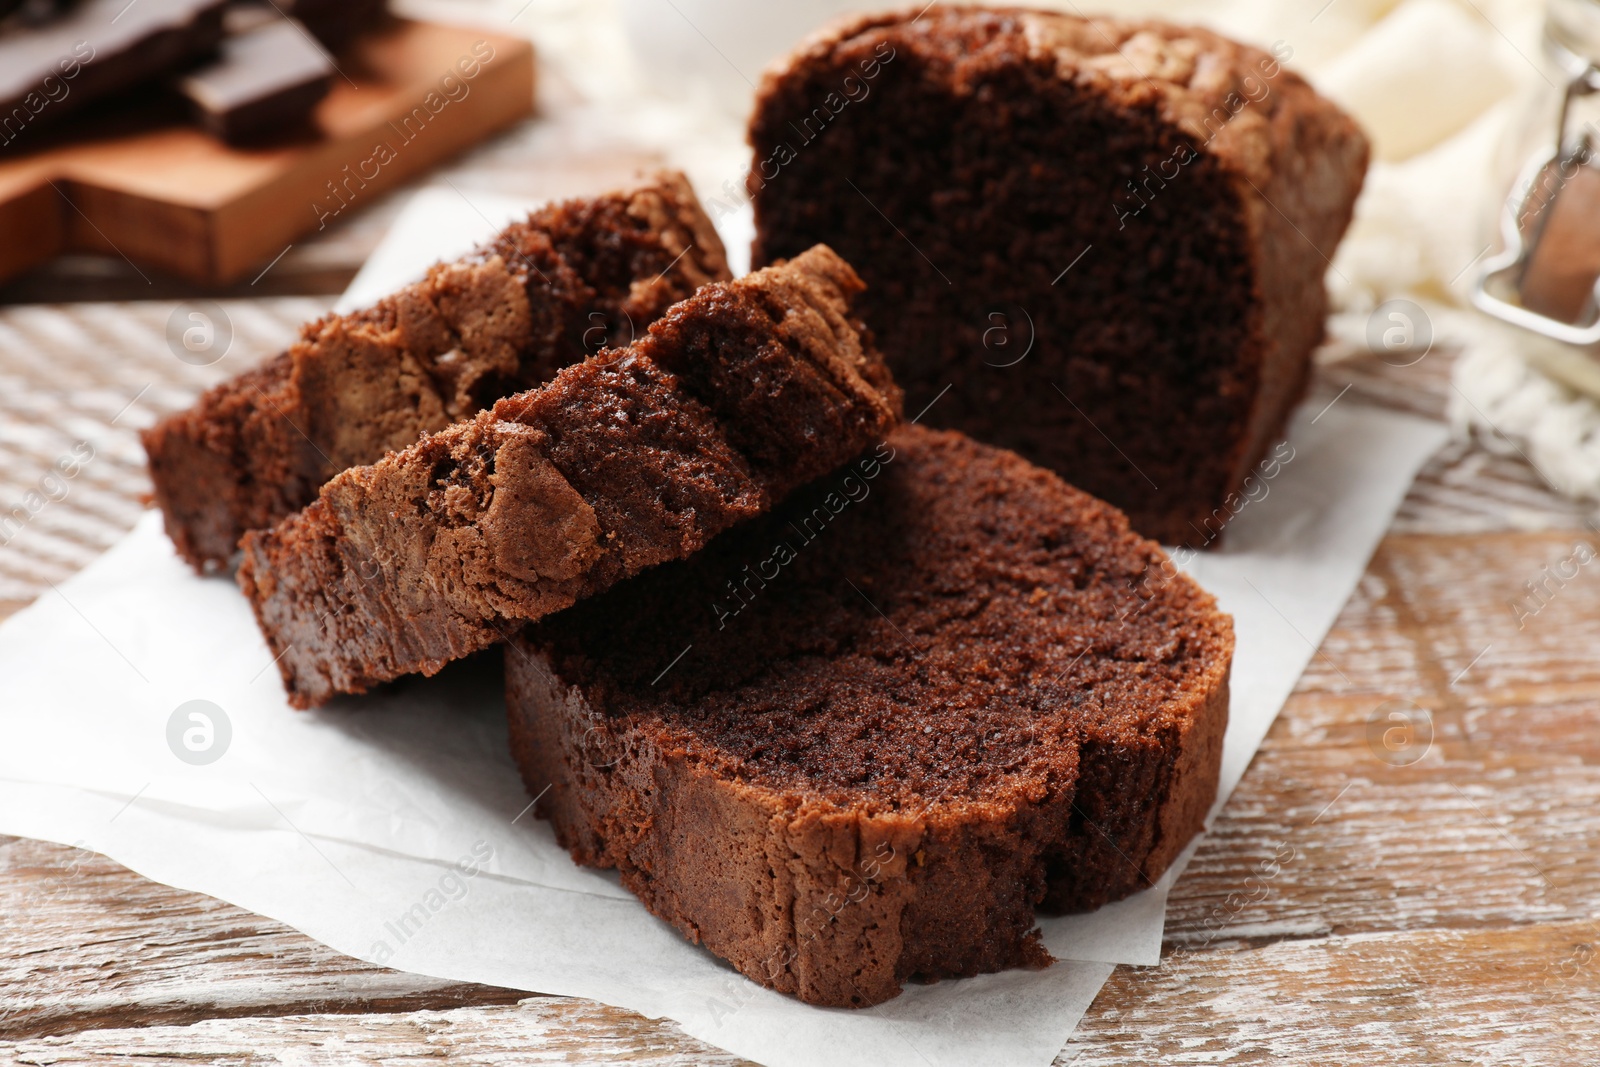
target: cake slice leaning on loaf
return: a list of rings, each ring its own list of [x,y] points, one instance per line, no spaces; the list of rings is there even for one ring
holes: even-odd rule
[[[651,911],[759,983],[820,1005],[868,1006],[896,996],[903,981],[963,976],[1049,962],[1035,932],[1034,910],[1087,911],[1154,883],[1202,825],[1215,796],[1227,713],[1232,621],[1151,542],[1131,533],[1123,514],[1009,452],[915,425],[686,561],[664,566],[532,627],[505,664],[512,751],[538,808],[579,863],[614,868]]]
[[[709,281],[729,279],[723,247],[683,174],[665,171],[618,192],[561,202],[537,210],[461,260],[434,267],[424,279],[362,311],[328,316],[308,326],[290,350],[211,389],[189,409],[170,416],[143,433],[156,500],[176,549],[197,570],[228,564],[244,531],[268,527],[315,499],[318,488],[342,469],[375,461],[486,407],[498,398],[546,382],[560,369],[612,345],[627,344],[669,307]]]
[[[713,283],[667,311],[638,342],[561,371],[549,384],[499,401],[492,409],[368,466],[346,470],[326,485],[314,503],[271,530],[246,535],[238,578],[276,658],[292,704],[304,708],[411,672],[427,673],[511,635],[520,624],[558,610],[656,564],[688,555],[738,520],[761,514],[797,486],[826,473],[885,436],[901,415],[899,392],[850,308],[862,285],[847,263],[823,246],[732,283]]]

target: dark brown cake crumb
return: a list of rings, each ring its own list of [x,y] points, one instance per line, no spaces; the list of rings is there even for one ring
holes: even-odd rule
[[[1017,451],[1127,511],[1136,530],[1168,543],[1211,544],[1234,512],[1246,478],[1278,436],[1307,382],[1310,353],[1322,338],[1327,301],[1322,280],[1361,187],[1368,147],[1355,124],[1270,54],[1195,28],[1033,11],[938,5],[923,11],[856,17],[812,39],[766,75],[750,125],[757,264],[825,241],[855,266],[869,285],[863,308],[914,413],[941,396],[926,419]]]
[[[895,996],[904,981],[969,975],[1048,962],[1034,929],[1034,910],[1086,911],[1153,883],[1200,828],[1216,793],[1234,638],[1230,619],[1151,542],[1131,533],[1123,514],[1014,455],[954,433],[907,427],[758,520],[732,530],[689,560],[667,564],[530,627],[506,658],[512,750],[538,808],[579,863],[613,868],[652,911],[756,981],[815,1004],[863,1007]]]
[[[665,172],[622,192],[558,203],[535,212],[459,262],[437,265],[425,279],[361,312],[329,316],[308,326],[291,350],[208,391],[192,408],[165,419],[143,434],[157,501],[178,552],[199,570],[226,564],[245,530],[267,528],[311,502],[326,481],[345,468],[373,462],[492,404],[495,400],[549,380],[558,370],[610,345],[627,345],[672,305],[708,282],[730,278],[722,245],[683,175]]]
[[[836,254],[822,246],[733,283],[712,283],[670,309],[637,342],[560,371],[548,385],[503,399],[488,410],[369,466],[347,469],[323,487],[316,502],[271,530],[247,534],[238,576],[276,659],[292,703],[303,708],[411,672],[427,673],[510,635],[520,622],[539,618],[654,565],[690,554],[733,523],[763,513],[795,487],[833,469],[874,440],[880,440],[899,417],[900,395],[849,309],[862,283]]]

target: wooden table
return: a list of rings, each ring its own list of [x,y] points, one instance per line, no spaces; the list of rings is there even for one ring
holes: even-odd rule
[[[1576,1064],[1600,1062],[1600,822],[1600,561],[1585,567],[1518,626],[1525,585],[1585,542],[1600,542],[1579,508],[1551,495],[1521,458],[1452,445],[1424,471],[1349,602],[1170,900],[1165,960],[1159,968],[1118,967],[1058,1063]],[[624,1060],[652,1064],[727,1063],[734,1059],[667,1024],[585,1001],[427,979],[347,959],[283,925],[202,896],[152,883],[98,856],[43,842],[0,838],[0,1059],[27,1064],[329,1061],[394,1062],[448,1055],[475,1062]],[[281,347],[298,323],[321,312],[382,229],[385,207],[296,252],[274,285],[325,295],[222,300],[235,328],[234,348],[218,366],[196,369],[171,356],[163,335],[174,300],[0,307],[0,510],[10,509],[77,440],[90,440],[97,454],[61,501],[48,504],[0,554],[0,617],[12,613],[101,552],[134,523],[147,487],[134,428],[188,403],[202,387]],[[538,163],[550,134],[534,123],[460,161],[448,175],[462,189],[560,193],[602,182],[614,159]],[[1367,356],[1326,363],[1317,390],[1442,417],[1450,390],[1448,352],[1398,370]],[[170,297],[171,286],[133,286],[114,263],[61,264],[0,294],[14,302],[109,292]],[[1368,719],[1396,699],[1430,710],[1434,737],[1420,761],[1397,767],[1376,757]]]

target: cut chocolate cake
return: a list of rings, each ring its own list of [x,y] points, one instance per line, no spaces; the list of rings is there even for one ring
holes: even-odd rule
[[[197,569],[229,562],[244,531],[268,527],[312,501],[325,481],[348,467],[369,463],[485,408],[495,400],[549,380],[557,371],[611,344],[626,344],[675,303],[707,282],[729,278],[723,247],[682,174],[663,173],[631,189],[599,197],[567,201],[539,210],[461,261],[435,267],[426,279],[359,313],[329,316],[307,327],[289,352],[217,386],[186,411],[170,416],[143,434],[155,495],[176,548]]]
[[[737,527],[689,560],[665,565],[529,628],[506,657],[512,750],[540,812],[579,863],[614,868],[651,911],[758,982],[816,1004],[865,1007],[895,996],[903,984],[1049,962],[1034,927],[1034,910],[1088,910],[1154,883],[1201,826],[1214,798],[1227,716],[1232,621],[1151,542],[1131,533],[1123,514],[1013,454],[953,433],[907,427],[759,520]]]
[[[921,11],[853,18],[812,39],[765,75],[750,128],[757,265],[825,241],[855,266],[869,286],[862,308],[915,412],[949,388],[927,419],[1015,449],[1123,509],[1144,535],[1200,547],[1216,539],[1250,471],[1279,433],[1306,385],[1310,353],[1323,336],[1326,301],[1323,278],[1363,180],[1368,146],[1353,122],[1282,65],[1293,49],[1257,50],[1200,29],[1021,10],[936,5]]]
[[[520,623],[553,612],[656,564],[688,555],[735,522],[762,513],[796,487],[833,469],[886,434],[899,417],[899,392],[850,309],[862,283],[837,255],[821,247],[735,282],[710,284],[666,312],[638,342],[560,371],[548,385],[501,400],[493,408],[371,465],[343,471],[323,488],[316,502],[271,530],[247,534],[238,576],[280,668],[291,702],[303,708],[410,672],[427,673],[510,635]]]

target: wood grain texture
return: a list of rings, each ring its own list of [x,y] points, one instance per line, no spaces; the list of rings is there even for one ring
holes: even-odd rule
[[[1494,1066],[1593,1063],[1600,1054],[1600,1014],[1596,1007],[1596,924],[1564,923],[1486,931],[1453,930],[1280,941],[1254,949],[1171,953],[1159,968],[1119,968],[1057,1062],[1075,1067],[1168,1063],[1420,1064]]]
[[[1600,1012],[1592,995],[1597,929],[1591,922],[1496,931],[1357,936],[1283,942],[1248,951],[1173,952],[1160,968],[1121,968],[1056,1063],[1075,1067],[1167,1063],[1481,1064],[1516,1065],[1589,1062],[1600,1053]],[[623,1061],[650,1065],[731,1064],[741,1061],[684,1035],[672,1025],[582,1001],[542,996],[510,1006],[358,1016],[307,1014],[214,1020],[183,1026],[107,1029],[15,1042],[7,1050],[20,1064],[186,1063],[197,1059],[249,1065],[322,1061],[386,1065],[452,1056],[480,1063]]]
[[[1118,969],[1057,1063],[1568,1064],[1599,1062],[1600,840],[1600,559],[1558,583],[1545,577],[1583,542],[1600,546],[1586,510],[1551,494],[1523,461],[1460,443],[1444,449],[1417,481],[1368,570],[1171,898],[1163,966]],[[585,1001],[427,979],[350,960],[280,924],[212,899],[149,882],[101,857],[39,842],[0,838],[0,1060],[24,1063],[398,1063],[448,1057],[474,1062],[732,1063],[734,1059],[664,1023]],[[177,360],[165,338],[175,300],[0,308],[0,515],[40,482],[52,462],[79,441],[93,442],[97,460],[0,549],[0,619],[91,560],[137,520],[146,486],[134,429],[189,402],[202,387],[278,350],[327,298],[222,300],[236,337],[224,361],[202,369]],[[1450,354],[1442,351],[1409,368],[1330,350],[1311,403],[1370,402],[1439,418],[1448,398]],[[512,191],[521,167],[559,135],[534,125],[483,148],[456,184]],[[299,254],[334,271],[358,262],[381,226],[360,222]],[[1398,706],[1431,726],[1429,744],[1414,733],[1404,766],[1382,742],[1383,715]],[[1528,608],[1528,583],[1544,584],[1534,612]]]
[[[301,323],[327,310],[326,298],[287,298],[278,300],[221,302],[221,317],[232,331],[232,344],[217,363],[202,368],[178,359],[168,335],[175,315],[180,334],[190,305],[175,301],[14,307],[0,311],[0,552],[0,619],[90,562],[130,529],[140,514],[149,485],[137,430],[164,414],[187,406],[202,389],[276,352],[293,339]],[[52,466],[86,444],[93,456],[71,480],[52,480]]]
[[[470,200],[487,193],[539,201],[584,195],[624,184],[637,173],[662,167],[664,159],[605,133],[569,111],[577,92],[548,64],[538,67],[538,99],[552,111],[541,121],[516,124],[392,191],[372,189],[355,210],[346,211],[304,239],[295,240],[269,269],[227,285],[198,285],[152,267],[137,267],[118,255],[63,254],[0,286],[0,305],[37,304],[64,301],[128,301],[171,300],[208,296],[215,299],[250,299],[309,294],[334,295],[343,291],[391,225],[406,201],[422,186],[449,189]]]
[[[1582,516],[1503,460],[1464,450],[1441,454],[1407,500],[1408,530],[1388,537],[1172,898],[1163,967],[1119,968],[1060,1062],[1268,1062],[1542,1063],[1588,1053],[1596,1027],[1580,1028],[1600,983],[1590,962],[1600,884],[1592,814],[1600,800],[1600,667],[1589,653],[1600,637],[1600,563],[1560,586],[1529,616],[1512,605],[1583,537]],[[213,900],[148,882],[106,860],[51,844],[13,840],[0,847],[0,914],[29,917],[0,928],[0,1048],[22,1063],[219,1058],[246,1063],[322,1055],[384,1063],[449,1053],[484,1061],[516,1055],[580,1061],[629,1056],[646,1063],[724,1062],[727,1058],[667,1025],[592,1004],[409,976],[344,958],[281,925]],[[30,429],[0,442],[8,490],[24,483],[45,456],[120,409],[97,360],[63,366],[51,353],[93,351],[92,339],[122,353],[124,382],[158,381],[119,424],[94,426],[117,457],[116,434],[184,399],[228,367],[191,368],[157,345],[165,304],[0,311],[0,346]],[[137,454],[53,507],[88,557],[136,516]],[[1429,711],[1433,739],[1417,762],[1395,767],[1376,756],[1368,719],[1395,700]],[[276,348],[318,301],[258,301],[240,306],[238,366]],[[1395,390],[1389,371],[1342,364],[1324,372],[1318,391],[1330,399],[1352,381],[1372,400]],[[0,550],[13,575],[69,572],[80,553],[41,554],[21,540]],[[1484,531],[1507,497],[1525,500],[1517,519]],[[1426,411],[1426,389],[1416,388],[1402,407]],[[1508,464],[1497,480],[1475,477],[1487,463]]]
[[[104,115],[95,128],[70,137],[51,131],[0,161],[0,232],[26,237],[0,243],[0,278],[9,278],[68,249],[123,256],[136,269],[154,267],[200,283],[228,283],[253,274],[294,241],[358,201],[373,197],[532,112],[535,67],[529,42],[465,28],[399,20],[362,34],[338,60],[339,76],[310,119],[312,134],[268,147],[245,149],[223,145],[187,122],[174,125],[136,111]]]
[[[1586,918],[1600,912],[1600,869],[1594,813],[1600,805],[1600,667],[1591,651],[1600,645],[1600,566],[1585,569],[1521,625],[1510,603],[1525,592],[1524,582],[1572,553],[1576,535],[1551,531],[1468,536],[1411,535],[1388,538],[1281,715],[1173,897],[1167,930],[1173,945],[1445,927],[1467,929]],[[1369,721],[1397,701],[1426,711],[1431,744],[1417,731],[1413,762],[1398,767],[1377,756]],[[1281,849],[1294,855],[1269,879],[1257,872]],[[1233,895],[1256,874],[1243,899]]]
[[[208,1021],[191,1025],[101,1030],[1,1046],[19,1065],[126,1064],[175,1065],[210,1061],[250,1067],[254,1065],[325,1063],[385,1065],[452,1060],[489,1065],[516,1065],[546,1063],[625,1063],[651,1067],[730,1067],[748,1062],[683,1034],[675,1025],[595,1003],[543,996],[510,1006],[457,1010],[429,1010],[380,1015],[294,1015]]]
[[[528,994],[450,982],[386,969],[343,956],[281,924],[211,898],[147,881],[112,861],[86,851],[26,839],[0,838],[0,899],[6,902],[0,927],[0,1035],[8,1039],[124,1025],[134,1018],[142,1025],[247,1015],[382,1011],[464,1004],[511,1004]]]

